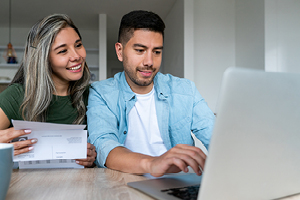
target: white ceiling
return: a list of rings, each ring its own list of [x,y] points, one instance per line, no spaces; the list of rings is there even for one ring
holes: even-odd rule
[[[177,0],[11,0],[11,27],[26,28],[31,27],[36,21],[50,14],[57,13],[64,13],[69,15],[80,30],[84,29],[91,30],[98,30],[98,22],[99,14],[107,14],[107,34],[108,44],[116,42],[116,37],[120,21],[122,16],[130,11],[139,9],[152,11],[160,15],[163,20],[168,14]],[[0,27],[9,27],[9,0],[0,0]]]

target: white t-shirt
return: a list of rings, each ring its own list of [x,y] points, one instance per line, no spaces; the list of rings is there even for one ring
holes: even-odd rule
[[[156,112],[155,101],[155,93],[154,86],[150,93],[141,95],[142,94],[136,94],[137,100],[133,108],[129,111],[128,127],[128,131],[127,135],[124,146],[132,151],[152,156],[159,156],[167,151],[161,136],[158,125]]]

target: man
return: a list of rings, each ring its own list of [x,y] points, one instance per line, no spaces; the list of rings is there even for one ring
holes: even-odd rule
[[[214,121],[214,116],[192,82],[186,79],[182,79],[169,75],[164,75],[158,72],[161,64],[162,56],[164,31],[165,25],[159,16],[151,12],[143,11],[133,11],[123,16],[119,31],[119,39],[115,46],[118,59],[123,62],[124,72],[116,74],[113,78],[104,81],[93,83],[90,92],[87,115],[88,119],[89,140],[97,149],[97,165],[129,173],[150,173],[154,176],[161,176],[165,173],[178,172],[183,171],[188,173],[188,165],[200,176],[207,156],[199,148],[192,146],[194,142],[191,136],[191,130],[201,142],[208,148]]]

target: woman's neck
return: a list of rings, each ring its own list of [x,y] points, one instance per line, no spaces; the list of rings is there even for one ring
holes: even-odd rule
[[[68,92],[69,86],[69,84],[55,84],[55,86],[56,92],[55,90],[54,95],[61,96],[65,96],[69,95],[69,90]]]

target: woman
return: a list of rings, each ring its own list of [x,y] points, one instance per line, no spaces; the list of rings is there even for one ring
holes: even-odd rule
[[[46,17],[35,24],[30,31],[26,42],[24,56],[20,67],[10,85],[7,89],[0,94],[0,142],[11,142],[12,139],[23,135],[30,134],[31,130],[14,130],[11,123],[11,119],[20,120],[46,122],[69,124],[86,124],[86,109],[88,93],[88,86],[90,78],[90,72],[85,62],[86,52],[82,44],[80,33],[72,21],[67,15],[61,14],[55,14]],[[33,150],[32,144],[37,142],[35,138],[18,142],[13,142],[15,150],[14,153],[16,155]],[[96,156],[95,147],[88,143],[87,159],[82,159],[76,160],[77,163],[86,167],[92,166]]]

